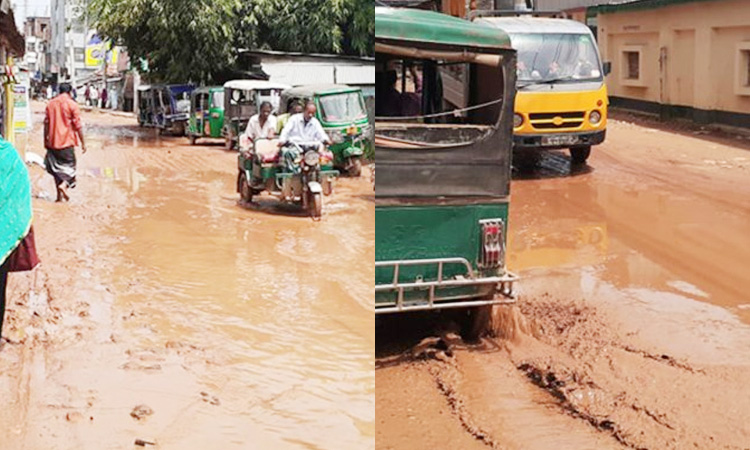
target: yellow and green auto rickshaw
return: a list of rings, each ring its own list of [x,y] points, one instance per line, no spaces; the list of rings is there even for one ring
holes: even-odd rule
[[[201,87],[192,92],[191,97],[189,126],[187,131],[190,143],[194,145],[197,139],[202,137],[217,138],[221,138],[224,118],[224,88],[221,86],[213,86],[211,87]]]
[[[458,309],[465,338],[476,339],[489,324],[492,305],[510,301],[516,276],[507,269],[505,260],[513,139],[513,111],[516,75],[516,54],[507,35],[486,26],[430,11],[376,7],[376,106],[375,145],[378,169],[376,183],[376,244],[375,315],[431,310]],[[407,114],[399,113],[406,93],[419,110]],[[421,83],[405,82],[406,68],[421,79]],[[399,92],[398,87],[421,86],[420,92]]]
[[[270,101],[274,115],[278,110],[282,91],[290,87],[284,84],[261,80],[232,80],[224,84],[224,119],[222,134],[225,140],[225,148],[229,150],[238,147],[239,137],[245,130],[250,117],[258,112],[259,105],[265,101]]]
[[[362,163],[361,159],[367,146],[372,145],[370,136],[371,129],[368,120],[367,109],[361,88],[334,84],[301,85],[282,92],[281,106],[288,111],[290,105],[296,101],[304,104],[309,101],[313,101],[317,107],[317,117],[324,129],[328,134],[332,143],[330,149],[334,155],[334,167],[343,170],[351,176],[358,177],[361,173]]]

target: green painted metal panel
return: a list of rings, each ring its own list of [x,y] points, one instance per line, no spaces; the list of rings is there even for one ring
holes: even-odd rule
[[[456,205],[384,206],[376,206],[376,261],[408,260],[457,257],[466,258],[476,271],[480,248],[480,229],[479,220],[501,218],[507,227],[508,203],[489,203],[487,204]],[[426,281],[437,279],[437,267],[434,265],[401,267],[399,274],[399,282],[412,282],[419,278]],[[387,284],[394,280],[393,268],[376,268],[376,284]],[[467,273],[462,265],[447,265],[444,269],[444,276],[449,277]],[[376,301],[385,301],[389,299],[389,295],[378,295]],[[473,291],[464,288],[464,292],[470,295]]]
[[[500,30],[483,25],[436,12],[416,9],[376,7],[375,18],[375,29],[376,39],[430,43],[438,45],[494,49],[511,49],[511,44],[508,35]]]

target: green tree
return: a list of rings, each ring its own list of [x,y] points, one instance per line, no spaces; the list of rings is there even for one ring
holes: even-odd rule
[[[240,23],[240,29],[250,31],[252,36],[240,34],[236,45],[246,48],[264,48],[283,51],[292,51],[310,53],[342,53],[342,35],[340,23],[344,16],[343,0],[256,0],[244,3],[237,12]]]
[[[375,5],[373,1],[369,0],[345,0],[343,7],[343,20],[340,22],[344,37],[343,42],[343,49],[345,54],[364,56],[373,56],[375,26],[374,19],[375,9]]]
[[[217,75],[234,66],[238,49],[265,49],[314,53],[339,53],[370,56],[373,52],[374,18],[373,2],[367,0],[91,0],[88,9],[90,21],[99,33],[125,46],[133,60],[141,58],[148,61],[150,75],[155,81],[176,82],[192,81],[210,83]]]
[[[92,0],[89,6],[90,17],[98,32],[126,46],[131,57],[136,60],[140,58],[148,61],[150,74],[155,80],[168,81],[210,81],[219,70],[233,63],[234,54],[233,47],[235,12],[240,3],[235,0]]]

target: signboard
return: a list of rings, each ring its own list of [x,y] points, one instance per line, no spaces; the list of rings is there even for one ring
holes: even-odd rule
[[[13,84],[13,98],[14,106],[13,121],[14,131],[17,133],[26,133],[31,127],[31,111],[29,101],[29,92],[30,88],[28,72],[23,71],[18,74],[18,84]]]
[[[120,50],[118,47],[112,48],[112,42],[108,40],[105,41],[94,32],[90,32],[86,41],[85,52],[85,66],[89,68],[98,68],[102,66],[105,56],[108,65],[116,65],[119,57]]]

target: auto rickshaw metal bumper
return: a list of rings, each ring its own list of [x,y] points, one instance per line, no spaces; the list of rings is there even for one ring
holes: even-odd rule
[[[458,308],[467,308],[490,305],[515,303],[512,284],[518,280],[518,276],[506,270],[501,276],[484,277],[477,275],[468,260],[461,257],[422,259],[394,261],[375,261],[375,268],[393,267],[393,276],[392,283],[375,285],[375,293],[391,292],[396,294],[396,300],[389,302],[376,302],[375,310],[376,314],[383,314],[404,312]],[[412,282],[399,282],[399,269],[403,266],[425,266],[427,265],[437,265],[437,279],[429,281],[416,280]],[[454,288],[473,288],[477,288],[478,293],[471,297],[443,297],[439,295],[439,291]],[[466,270],[465,275],[446,279],[444,275],[444,266],[449,265],[463,265]],[[405,293],[410,291],[427,291],[427,300],[405,300]],[[475,300],[471,298],[482,297],[482,290],[499,293],[490,299]]]
[[[281,191],[283,197],[287,199],[292,199],[301,195],[302,191],[302,187],[300,182],[294,183],[295,179],[299,180],[299,174],[294,174],[287,172],[275,173],[277,185]],[[333,189],[333,180],[340,175],[338,170],[321,170],[319,173],[320,177],[319,184],[321,185],[323,194],[327,196],[331,194]]]

